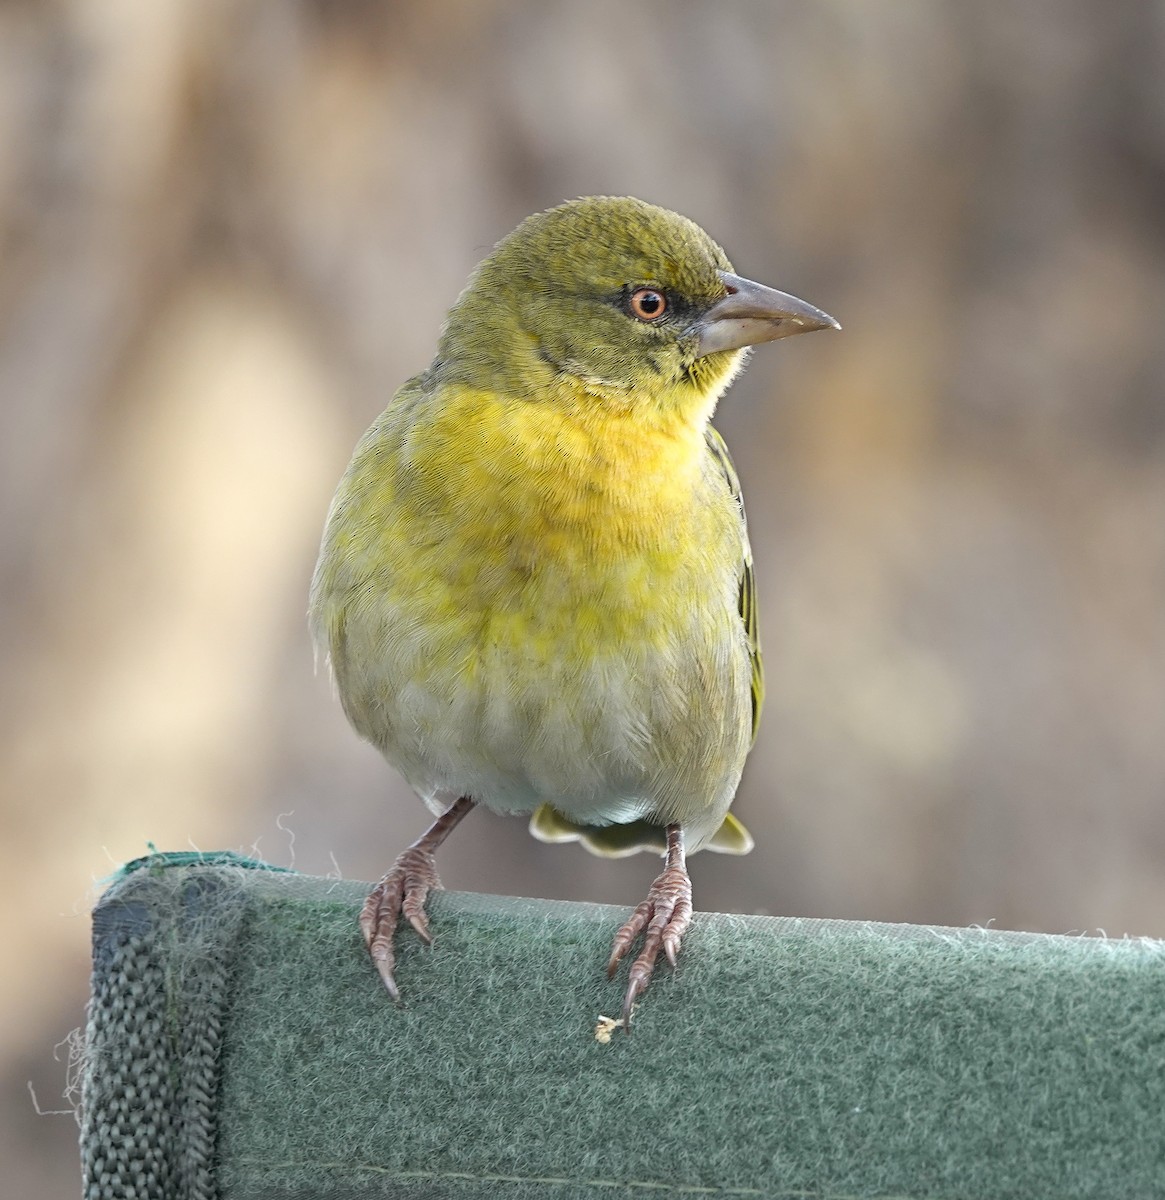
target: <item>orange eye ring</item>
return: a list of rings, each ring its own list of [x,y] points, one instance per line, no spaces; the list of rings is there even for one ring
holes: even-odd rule
[[[628,307],[631,315],[642,321],[650,323],[658,320],[667,312],[668,302],[665,293],[659,289],[650,287],[639,287],[630,295],[628,302]]]

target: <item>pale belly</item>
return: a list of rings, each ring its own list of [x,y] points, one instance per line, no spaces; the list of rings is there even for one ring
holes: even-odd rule
[[[545,801],[575,821],[599,824],[646,818],[687,823],[693,845],[718,828],[735,791],[750,741],[751,704],[749,652],[735,601],[735,579],[728,563],[718,570],[705,559],[658,576],[634,562],[628,570],[605,573],[601,581],[544,567],[524,577],[411,580],[389,572],[384,588],[365,587],[336,600],[343,604],[342,637],[332,639],[333,666],[346,713],[358,731],[377,746],[435,811],[462,794],[501,812],[528,813]]]

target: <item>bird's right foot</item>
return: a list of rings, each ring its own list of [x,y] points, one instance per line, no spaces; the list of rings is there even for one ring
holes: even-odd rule
[[[397,924],[402,913],[426,945],[432,942],[424,906],[429,891],[441,888],[433,854],[449,834],[474,806],[473,799],[463,795],[434,821],[427,831],[399,856],[390,870],[379,882],[366,899],[359,918],[360,926],[368,951],[389,994],[398,1002],[400,998],[394,975],[395,958],[394,941]]]
[[[402,913],[425,944],[431,944],[432,940],[424,907],[429,891],[441,887],[432,851],[422,846],[411,846],[399,856],[391,869],[379,882],[366,899],[359,918],[361,930],[370,955],[386,988],[393,999],[399,1001],[399,991],[394,977],[395,957],[394,940],[397,924]]]

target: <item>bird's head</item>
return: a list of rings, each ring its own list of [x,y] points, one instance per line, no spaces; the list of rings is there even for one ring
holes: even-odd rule
[[[626,409],[648,404],[708,413],[741,364],[745,347],[802,332],[840,326],[829,315],[797,298],[737,276],[723,250],[695,222],[634,198],[588,197],[527,217],[478,267],[446,321],[434,366],[444,379],[533,399],[575,395]]]

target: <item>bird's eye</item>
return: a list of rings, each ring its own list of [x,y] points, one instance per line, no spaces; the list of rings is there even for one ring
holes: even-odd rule
[[[667,310],[668,304],[666,295],[658,289],[647,287],[642,287],[635,290],[629,298],[628,305],[631,315],[642,321],[651,322],[658,320]]]

